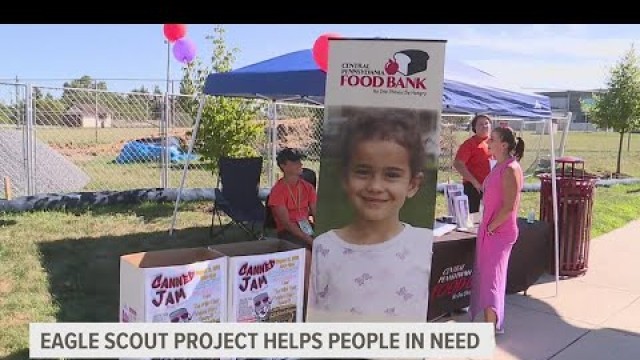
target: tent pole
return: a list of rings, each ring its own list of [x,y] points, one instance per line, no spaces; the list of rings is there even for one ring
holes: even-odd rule
[[[555,277],[556,287],[555,296],[558,296],[559,290],[559,240],[558,217],[558,207],[557,184],[557,178],[555,160],[556,162],[555,153],[555,148],[553,128],[553,121],[551,117],[547,120],[550,137],[551,159],[552,190],[553,210],[554,240],[555,269]]]
[[[272,155],[271,156],[272,150],[273,138],[272,134],[274,130],[273,129],[272,119],[273,117],[273,101],[275,100],[270,100],[268,104],[267,118],[267,122],[266,126],[268,131],[268,138],[267,145],[265,150],[268,155],[269,160],[267,169],[268,171],[268,177],[269,183],[272,178],[272,174],[274,170],[273,168]]]
[[[273,109],[271,122],[271,132],[270,130],[271,138],[271,162],[270,167],[271,171],[270,176],[270,182],[269,186],[271,187],[274,185],[276,176],[276,159],[277,137],[277,104],[275,99],[272,103]]]
[[[559,148],[559,152],[560,156],[564,156],[565,149],[568,132],[569,131],[572,120],[572,112],[568,112],[567,115],[567,119],[565,122],[565,126],[562,133],[561,142]]]
[[[180,184],[177,194],[174,209],[171,226],[169,232],[172,236],[174,231],[177,217],[178,208],[185,182],[190,160],[191,154],[192,154],[200,123],[203,109],[206,100],[203,94],[199,98],[199,105],[194,126],[193,127],[187,155],[184,166]]]

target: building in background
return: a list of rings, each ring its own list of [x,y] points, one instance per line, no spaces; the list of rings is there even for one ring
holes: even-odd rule
[[[570,111],[572,114],[571,125],[570,130],[594,130],[596,129],[594,125],[590,123],[588,116],[583,110],[581,104],[582,100],[588,102],[593,101],[594,95],[605,91],[601,89],[585,90],[570,90],[564,89],[562,90],[540,90],[535,92],[542,95],[548,96],[550,100],[551,109],[554,116],[563,117]]]
[[[62,126],[73,127],[96,128],[108,128],[112,127],[112,112],[107,108],[102,106],[90,104],[75,104],[68,110],[62,118],[63,122]]]

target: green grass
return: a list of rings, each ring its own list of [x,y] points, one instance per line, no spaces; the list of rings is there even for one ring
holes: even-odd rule
[[[622,226],[627,223],[640,217],[640,185],[634,185],[630,186],[616,186],[609,189],[597,189],[596,197],[594,203],[594,214],[591,232],[592,236],[598,236]]]
[[[208,232],[211,216],[206,210],[210,205],[206,203],[189,203],[183,205],[178,217],[178,228],[174,239],[167,234],[173,210],[172,203],[159,204],[145,203],[134,206],[109,206],[80,211],[60,211],[2,214],[0,222],[0,322],[4,325],[0,329],[0,357],[28,359],[28,323],[33,322],[98,322],[117,321],[119,274],[119,257],[124,254],[150,250],[210,245]],[[610,231],[634,219],[640,218],[640,185],[620,186],[609,188],[598,188],[593,213],[592,236],[597,236]],[[520,215],[524,216],[530,208],[538,209],[539,193],[523,193]],[[223,241],[230,242],[247,239],[241,233],[231,231]],[[436,199],[436,215],[445,213],[444,198],[440,193]]]
[[[153,162],[125,164],[118,164],[112,160],[116,157],[108,156],[97,156],[86,161],[80,162],[76,162],[91,179],[90,183],[84,188],[87,190],[124,190],[138,188],[152,188],[161,186],[161,167],[159,163]],[[190,164],[185,186],[187,188],[215,187],[217,179],[210,171],[206,170],[202,163],[196,162]],[[177,164],[173,164],[169,172],[169,187],[178,187],[183,173],[183,165]]]
[[[76,162],[90,178],[90,182],[85,186],[85,190],[125,190],[139,188],[150,188],[161,187],[161,169],[160,164],[151,162],[144,163],[118,164],[112,160],[116,157],[106,156],[97,156],[86,160]],[[184,188],[211,188],[216,186],[218,177],[205,168],[204,163],[195,161],[190,163]],[[169,187],[177,188],[180,184],[183,172],[183,164],[172,164],[169,173]],[[266,163],[264,163],[261,179],[261,187],[269,187],[269,181]],[[305,161],[305,166],[319,172],[319,161]],[[280,170],[276,169],[277,173],[276,180],[280,175]]]
[[[622,185],[613,186],[609,188],[601,187],[596,188],[596,193],[592,213],[593,213],[592,220],[591,237],[594,238],[611,231],[624,225],[633,220],[640,218],[640,184]],[[519,212],[519,217],[527,217],[527,215],[532,209],[536,214],[536,218],[539,219],[540,197],[540,193],[536,192],[523,192],[521,195],[521,202]],[[441,215],[446,213],[446,207],[443,194],[439,193],[436,200],[436,214]]]
[[[564,155],[582,158],[585,162],[584,166],[586,171],[600,175],[615,172],[619,137],[618,133],[595,132],[591,133],[581,132],[570,132],[567,138]],[[521,162],[522,166],[525,170],[536,163],[539,158],[549,158],[550,140],[548,135],[539,135],[530,131],[518,133],[525,142],[525,154]],[[636,177],[640,177],[640,134],[632,134],[629,150],[627,152],[627,136],[625,134],[621,162],[621,172]],[[454,171],[439,171],[439,181],[444,182],[448,179],[455,181],[460,181],[460,176]],[[469,135],[469,133],[460,131],[455,133],[457,143],[461,144]],[[555,134],[554,141],[557,148],[560,144],[561,134]],[[538,182],[537,177],[532,176],[527,179],[528,182]]]
[[[126,164],[116,164],[115,160],[125,142],[135,139],[158,135],[158,128],[113,128],[99,129],[73,128],[37,128],[36,135],[39,140],[52,146],[86,173],[90,180],[83,190],[124,190],[138,188],[150,188],[161,187],[161,165],[157,162],[150,162]],[[214,187],[217,181],[217,177],[207,170],[203,161],[191,161],[185,188]],[[169,176],[169,187],[178,187],[182,176],[183,164],[173,164],[170,169]],[[262,180],[262,186],[268,186],[267,166],[265,162]],[[307,165],[317,171],[319,162],[309,161]],[[182,133],[189,129],[181,128],[175,128],[171,130]]]
[[[168,236],[173,204],[148,204],[99,208],[88,211],[36,212],[17,214],[0,214],[0,322],[4,325],[0,330],[0,356],[19,359],[28,358],[28,326],[29,322],[72,321],[116,321],[118,302],[118,261],[120,255],[140,251],[205,245],[209,243],[208,230],[211,215],[203,210],[208,204],[192,203],[184,204],[178,218],[179,229],[175,239]],[[93,178],[88,187],[95,190],[131,189],[138,187],[156,187],[160,185],[160,171],[156,164],[119,165],[111,163],[118,152],[110,154],[83,155],[72,159]],[[640,217],[640,184],[607,188],[598,188],[593,213],[592,238],[601,235]],[[565,154],[582,157],[589,172],[614,172],[618,140],[617,133],[570,133]],[[90,148],[96,142],[95,129],[38,129],[38,138],[51,143]],[[115,144],[130,139],[154,134],[156,129],[98,129],[98,143],[106,145]],[[640,134],[634,134],[631,140],[631,151],[627,153],[627,138],[625,137],[621,172],[640,178]],[[189,172],[187,187],[213,187],[216,179],[205,170],[194,169]],[[525,167],[535,159],[535,150],[540,142],[548,150],[548,138],[525,132],[524,136],[528,149],[523,163]],[[525,216],[532,209],[538,212],[540,193],[522,193],[520,215]],[[443,194],[436,194],[436,216],[446,213]],[[177,167],[170,174],[172,186],[178,186],[182,167]],[[438,182],[446,181],[448,173],[441,171],[438,175]],[[306,161],[305,166],[318,170],[318,162]],[[240,238],[237,233],[230,233],[226,241],[235,241]],[[263,186],[268,184],[266,173],[262,180]],[[458,138],[463,139],[469,134],[460,132]],[[458,179],[455,174],[451,174],[451,179]]]
[[[116,144],[133,139],[159,135],[160,131],[159,127],[127,128],[54,128],[36,127],[36,135],[38,139],[46,143],[67,144],[73,144],[77,146],[100,144]]]
[[[137,187],[160,187],[160,169],[157,164],[118,165],[112,163],[125,141],[158,134],[158,128],[118,128],[96,129],[69,128],[65,129],[37,128],[37,138],[44,142],[69,149],[75,154],[78,150],[82,155],[65,155],[82,169],[92,178],[87,186],[87,190],[112,190],[129,189]],[[615,133],[596,132],[592,133],[578,132],[571,132],[568,136],[565,149],[565,155],[577,156],[585,160],[585,169],[590,172],[600,174],[610,173],[615,171],[619,135]],[[520,133],[526,144],[525,155],[521,163],[525,169],[535,164],[538,159],[548,157],[550,146],[549,136],[536,134],[530,131]],[[627,151],[627,137],[625,134],[622,158],[622,172],[640,178],[640,134],[632,134],[630,151]],[[189,173],[187,187],[208,187],[215,178],[207,173],[202,166],[196,164]],[[441,171],[438,175],[438,182],[445,182],[449,179],[459,182],[460,176],[454,171]],[[181,175],[181,167],[173,169],[170,176],[170,186],[178,186]],[[459,131],[454,134],[459,145],[469,136],[469,132]],[[318,170],[318,162],[309,160],[304,165]],[[561,134],[555,134],[555,145],[560,144]],[[529,176],[527,182],[539,182],[535,176]],[[268,185],[266,170],[263,177],[263,184]],[[91,151],[95,148],[102,151]],[[182,131],[187,129],[174,129]]]
[[[208,224],[211,220],[211,214],[205,211],[210,204],[190,203],[183,206],[178,218],[178,228],[173,239],[168,234],[173,208],[172,204],[156,204],[147,203],[135,206],[116,206],[97,208],[88,211],[46,212],[35,212],[16,214],[2,214],[0,222],[0,324],[0,358],[28,359],[28,323],[33,322],[108,322],[117,322],[119,294],[119,257],[124,254],[148,250],[204,246],[210,244]],[[230,230],[217,242],[229,242],[247,240],[243,233]]]

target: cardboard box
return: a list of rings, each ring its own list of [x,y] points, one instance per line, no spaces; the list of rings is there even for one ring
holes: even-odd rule
[[[186,248],[129,254],[121,257],[120,264],[120,301],[119,322],[226,322],[227,306],[227,260],[223,254],[206,248]]]
[[[228,307],[227,322],[301,322],[303,318],[305,249],[298,245],[279,239],[265,239],[263,240],[210,246],[211,249],[227,256],[228,282]]]

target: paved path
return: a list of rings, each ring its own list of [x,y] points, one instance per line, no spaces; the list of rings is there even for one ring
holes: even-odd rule
[[[497,348],[493,359],[546,360],[640,360],[640,219],[621,228],[592,240],[589,256],[589,268],[585,276],[560,280],[558,296],[555,296],[556,286],[553,276],[545,276],[529,289],[527,296],[520,294],[508,295],[505,313],[505,322],[506,333],[496,337]],[[468,321],[464,315],[449,321]]]

